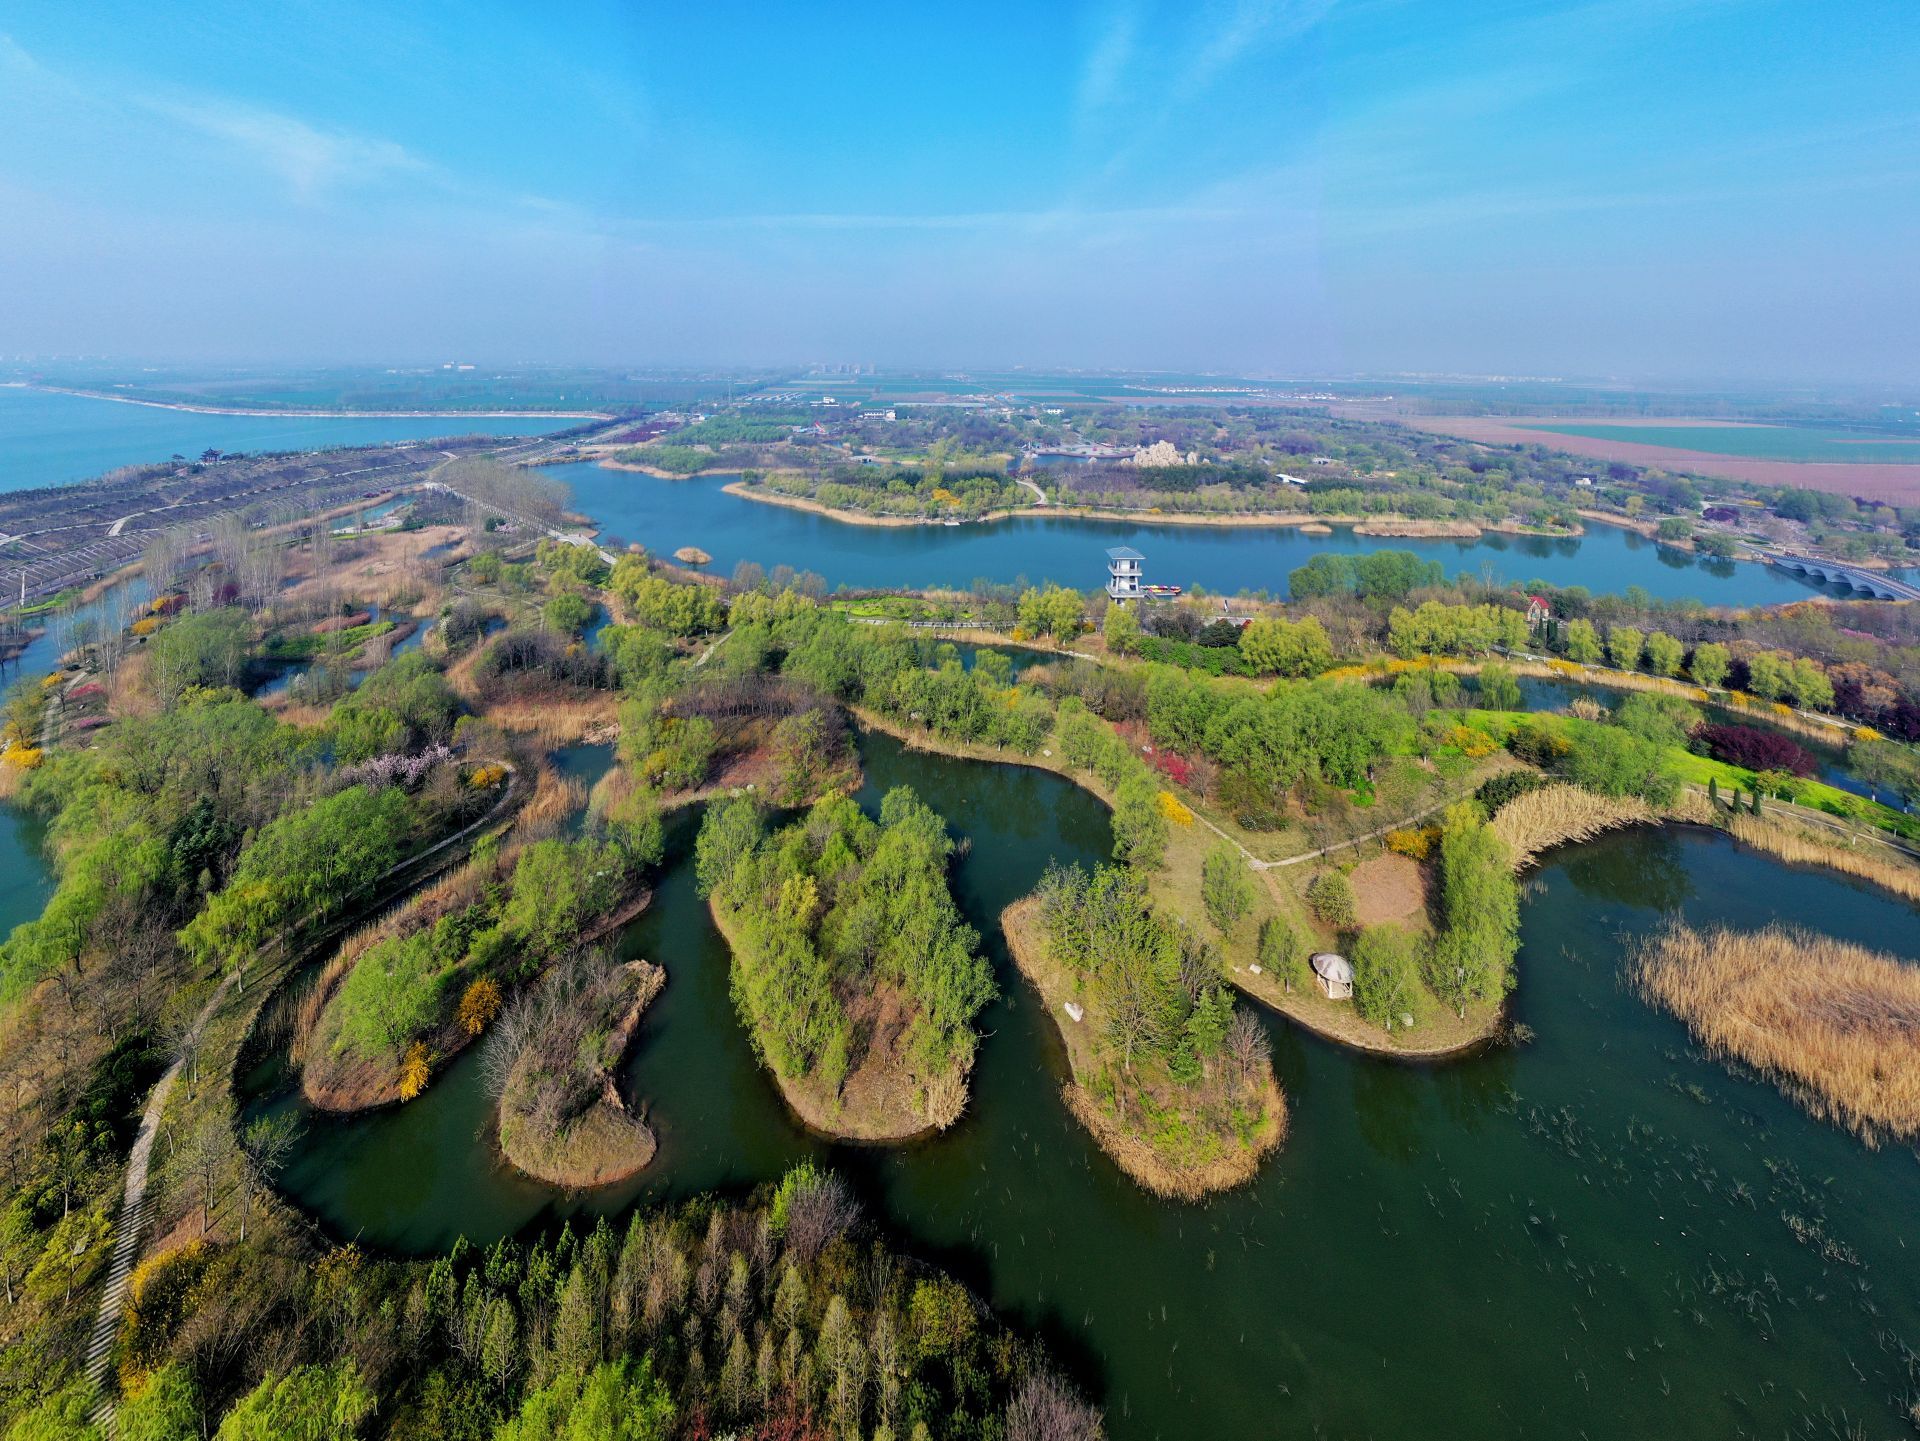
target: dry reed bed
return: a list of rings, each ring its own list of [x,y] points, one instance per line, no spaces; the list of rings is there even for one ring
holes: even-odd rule
[[[1500,809],[1491,826],[1510,849],[1515,870],[1524,869],[1546,850],[1563,843],[1586,840],[1611,829],[1659,820],[1657,813],[1642,800],[1604,797],[1569,784],[1552,784],[1518,796]]]
[[[1853,843],[1781,821],[1736,814],[1727,821],[1732,834],[1742,842],[1789,862],[1821,866],[1865,879],[1907,900],[1920,901],[1920,867],[1899,857],[1896,853],[1868,840]]]
[[[1678,924],[1641,945],[1630,970],[1643,995],[1677,1015],[1708,1049],[1736,1058],[1774,1079],[1785,1093],[1817,1117],[1848,1127],[1873,1147],[1883,1140],[1920,1138],[1920,966],[1857,945],[1778,925],[1750,933],[1721,929],[1700,933]]]

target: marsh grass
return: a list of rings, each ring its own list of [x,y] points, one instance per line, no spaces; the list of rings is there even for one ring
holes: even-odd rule
[[[1792,863],[1815,865],[1860,877],[1906,899],[1920,901],[1920,867],[1873,841],[1850,841],[1834,835],[1822,835],[1806,827],[1774,819],[1736,814],[1727,819],[1730,831],[1739,841]]]
[[[1920,969],[1892,955],[1795,928],[1774,925],[1753,933],[1721,929],[1699,932],[1677,923],[1639,946],[1629,971],[1643,996],[1677,1015],[1701,1043],[1766,1075],[1813,1115],[1851,1129],[1872,1147],[1887,1139],[1908,1140],[1920,1135]]]
[[[1587,840],[1606,831],[1628,825],[1652,822],[1660,818],[1648,804],[1637,799],[1605,797],[1568,784],[1553,784],[1525,793],[1506,804],[1493,819],[1492,827],[1510,849],[1516,869],[1523,869],[1549,848],[1567,842]]]

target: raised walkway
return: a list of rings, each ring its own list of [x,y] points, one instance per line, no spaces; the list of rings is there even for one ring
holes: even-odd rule
[[[152,1150],[172,1087],[215,1010],[241,974],[236,969],[225,976],[195,1018],[176,1055],[152,1091],[129,1156],[122,1203],[116,1222],[110,1263],[85,1358],[84,1375],[98,1397],[90,1414],[91,1424],[105,1436],[118,1434],[114,1395],[104,1384],[125,1304],[129,1279],[144,1235],[147,1209],[147,1183]]]
[[[1782,551],[1764,552],[1772,564],[1835,584],[1841,584],[1878,599],[1904,601],[1920,600],[1920,587],[1887,574],[1839,562]]]

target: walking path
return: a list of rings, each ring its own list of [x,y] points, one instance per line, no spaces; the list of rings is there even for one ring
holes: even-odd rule
[[[1049,503],[1046,494],[1037,483],[1027,479],[1021,478],[1016,481],[1021,486],[1033,492],[1037,506],[1044,506]]]
[[[230,969],[195,1018],[174,1059],[152,1091],[128,1159],[122,1205],[115,1224],[110,1265],[86,1353],[84,1375],[98,1396],[90,1415],[91,1423],[105,1436],[117,1435],[116,1401],[112,1390],[105,1385],[113,1344],[121,1324],[127,1298],[128,1281],[140,1249],[147,1218],[146,1190],[152,1149],[173,1084],[229,988],[240,982],[244,970]],[[497,762],[508,766],[508,783],[498,801],[483,816],[422,852],[391,867],[378,878],[376,885],[401,875],[446,852],[453,844],[496,822],[514,798],[521,776],[508,762]],[[319,941],[338,935],[342,923],[336,922],[320,933]],[[406,888],[409,892],[428,877],[420,876]],[[375,911],[392,899],[391,895],[371,908]],[[361,911],[355,920],[363,920],[367,912]]]
[[[116,1220],[110,1264],[85,1358],[84,1375],[98,1397],[89,1419],[106,1436],[118,1432],[114,1399],[105,1384],[113,1343],[120,1327],[130,1274],[138,1255],[147,1217],[146,1193],[151,1153],[170,1091],[210,1018],[240,973],[233,970],[222,980],[194,1020],[175,1057],[153,1089],[129,1157],[121,1209]]]

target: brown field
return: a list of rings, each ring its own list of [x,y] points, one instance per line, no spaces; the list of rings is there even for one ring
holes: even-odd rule
[[[1425,874],[1417,862],[1406,856],[1383,852],[1354,867],[1349,877],[1355,896],[1357,921],[1364,927],[1416,918],[1423,922],[1426,904]]]
[[[1649,998],[1679,1016],[1707,1048],[1739,1059],[1773,1078],[1789,1096],[1817,1116],[1847,1127],[1872,1146],[1886,1138],[1909,1139],[1920,1135],[1920,1013],[1920,967],[1892,955],[1780,925],[1750,934],[1721,929],[1701,934],[1678,924],[1643,946],[1632,967],[1635,981]]]
[[[1569,454],[1772,486],[1792,486],[1907,505],[1920,504],[1920,464],[1776,461],[1740,458],[1637,442],[1543,433],[1529,426],[1586,423],[1593,417],[1530,416],[1521,418],[1422,415],[1387,406],[1334,405],[1332,411],[1347,418],[1389,421],[1434,433],[1495,445],[1543,445]],[[1644,422],[1649,426],[1710,428],[1757,422],[1692,420],[1661,417]],[[1608,423],[1630,423],[1607,416]]]

